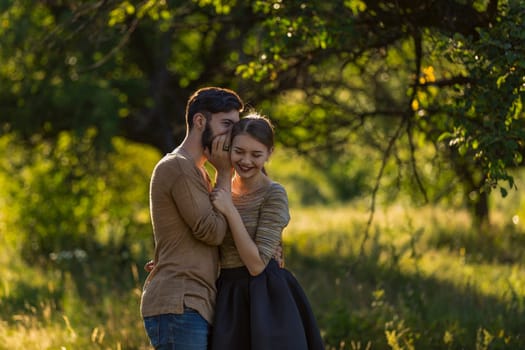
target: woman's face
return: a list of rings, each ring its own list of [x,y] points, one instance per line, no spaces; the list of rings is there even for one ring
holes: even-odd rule
[[[269,158],[271,151],[263,144],[248,134],[245,133],[237,135],[232,141],[231,154],[231,162],[237,174],[242,178],[248,178],[260,173],[265,163]]]

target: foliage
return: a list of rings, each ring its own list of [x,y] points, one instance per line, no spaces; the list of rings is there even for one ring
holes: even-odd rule
[[[287,184],[287,192],[291,205],[309,206],[323,204],[346,202],[361,197],[366,193],[369,182],[367,176],[370,172],[369,163],[358,157],[354,157],[354,151],[350,152],[344,159],[339,159],[330,164],[327,168],[323,166],[317,166],[309,160],[288,149],[277,149],[273,154],[267,168],[270,176],[273,180]]]
[[[7,87],[0,92],[0,100],[4,107],[2,115],[2,128],[16,131],[28,138],[35,133],[55,138],[61,130],[76,130],[97,129],[97,146],[107,146],[114,135],[122,135],[128,139],[152,145],[162,151],[170,151],[185,133],[184,112],[186,100],[193,91],[204,84],[235,85],[224,78],[233,76],[232,71],[241,51],[242,40],[238,40],[246,21],[241,15],[244,8],[210,1],[149,1],[135,2],[114,0],[97,2],[68,1],[48,2],[13,1],[2,13],[0,33],[3,37],[2,64],[0,68],[0,85]]]
[[[13,231],[18,233],[17,241],[22,255],[29,262],[44,262],[50,259],[57,263],[85,260],[89,254],[105,249],[108,255],[114,254],[116,261],[129,259],[130,250],[135,248],[142,249],[136,244],[144,239],[146,232],[151,232],[148,205],[149,174],[159,154],[115,139],[113,152],[100,154],[91,146],[96,135],[92,129],[85,134],[77,136],[66,132],[61,133],[55,142],[33,139],[34,145],[28,149],[12,135],[4,136],[0,166],[6,214]],[[14,232],[7,235],[13,239]]]
[[[294,130],[288,144],[309,155],[320,148],[339,154],[344,151],[351,133],[357,132],[364,136],[364,142],[383,150],[385,167],[389,158],[408,159],[398,164],[410,171],[415,180],[413,188],[419,190],[428,202],[427,191],[436,191],[421,178],[422,165],[416,161],[418,149],[433,144],[442,168],[451,168],[463,185],[465,198],[480,221],[488,221],[487,192],[499,186],[502,196],[515,187],[513,179],[507,170],[523,164],[525,126],[522,108],[524,71],[523,66],[523,1],[507,1],[441,2],[356,1],[336,2],[277,2],[272,6],[264,6],[262,0],[256,10],[265,14],[259,49],[251,53],[252,61],[239,67],[239,72],[273,88],[290,91],[283,104],[290,113],[278,113],[281,128]],[[287,88],[289,81],[294,81],[293,87]],[[369,129],[365,120],[371,120]]]
[[[468,148],[478,153],[471,155],[492,180],[506,179],[505,169],[522,163],[523,116],[521,107],[523,94],[523,9],[521,1],[471,2],[472,9],[458,1],[445,4],[418,2],[404,3],[385,1],[372,2],[354,1],[331,3],[311,2],[307,4],[297,2],[277,3],[272,6],[259,6],[257,10],[266,14],[262,44],[259,51],[253,53],[253,63],[271,71],[266,78],[271,81],[280,76],[296,75],[297,87],[306,92],[311,110],[306,128],[315,126],[320,133],[334,136],[338,127],[359,124],[359,119],[373,115],[398,118],[409,136],[419,130],[430,136],[458,132],[458,137],[451,141],[464,157]],[[327,132],[323,130],[334,116],[316,118],[318,109],[331,105],[339,110],[339,120],[333,122],[336,126]],[[451,13],[463,9],[463,22],[453,23],[454,16],[446,16],[441,23],[436,23],[430,13]],[[446,105],[451,102],[458,105],[450,109]],[[340,70],[329,69],[329,65],[336,65]],[[468,16],[473,16],[473,23],[468,23]],[[259,80],[257,75],[244,73]],[[386,18],[394,13],[399,16]],[[377,30],[369,30],[373,25]]]
[[[452,60],[457,60],[463,63],[475,83],[466,89],[464,99],[457,102],[457,114],[468,116],[465,120],[461,119],[455,124],[451,142],[459,147],[459,152],[465,154],[469,152],[473,158],[478,160],[487,171],[487,185],[495,187],[497,180],[506,180],[510,188],[514,187],[513,177],[507,173],[507,168],[523,164],[523,149],[525,137],[523,111],[523,98],[525,94],[524,78],[525,74],[524,44],[525,34],[525,12],[520,2],[511,1],[500,5],[500,14],[491,28],[480,28],[478,40],[457,36],[449,52]],[[506,195],[506,190],[501,188],[502,196]]]
[[[152,145],[163,152],[169,151],[184,136],[185,126],[183,118],[186,99],[193,90],[204,85],[225,85],[238,90],[248,103],[268,112],[276,122],[282,142],[303,154],[329,153],[319,161],[326,166],[346,151],[349,142],[359,141],[380,149],[386,160],[406,151],[412,155],[419,147],[434,146],[441,162],[454,171],[464,186],[465,195],[498,187],[503,195],[515,185],[507,169],[523,165],[523,25],[522,0],[491,0],[432,2],[419,0],[409,2],[352,0],[335,2],[317,1],[194,1],[170,0],[133,2],[121,0],[86,2],[70,1],[16,1],[3,5],[0,33],[3,39],[0,73],[3,130],[15,130],[28,139],[34,133],[56,138],[62,130],[97,129],[96,145],[108,145],[113,134]],[[400,162],[416,180],[412,191],[421,191],[427,184],[419,178],[422,166],[410,154],[407,162]],[[472,209],[481,217],[487,209],[482,194],[472,197]]]

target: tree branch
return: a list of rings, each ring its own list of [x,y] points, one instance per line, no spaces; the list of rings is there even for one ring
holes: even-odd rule
[[[370,230],[373,219],[375,214],[376,202],[377,195],[382,177],[386,166],[390,157],[391,152],[394,146],[400,135],[404,125],[406,121],[405,117],[401,121],[398,127],[390,139],[386,149],[385,149],[381,163],[381,166],[376,178],[374,187],[372,191],[371,198],[370,211],[366,227],[364,233],[363,238],[360,245],[359,252],[358,256],[354,264],[350,267],[350,271],[353,271],[355,267],[358,263],[364,256],[365,245],[368,240],[370,236]]]

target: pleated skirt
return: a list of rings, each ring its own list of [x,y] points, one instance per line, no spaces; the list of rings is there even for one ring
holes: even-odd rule
[[[321,335],[307,297],[295,277],[287,270],[279,267],[275,260],[271,260],[266,269],[259,275],[255,277],[251,276],[245,267],[229,269],[222,269],[217,284],[218,291],[216,304],[214,324],[210,342],[212,350],[324,350]]]

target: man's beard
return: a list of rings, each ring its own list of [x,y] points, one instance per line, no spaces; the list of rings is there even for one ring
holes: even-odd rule
[[[206,123],[205,128],[202,135],[201,140],[202,145],[204,149],[208,149],[211,153],[211,149],[213,138],[213,133],[209,124],[210,123]]]

